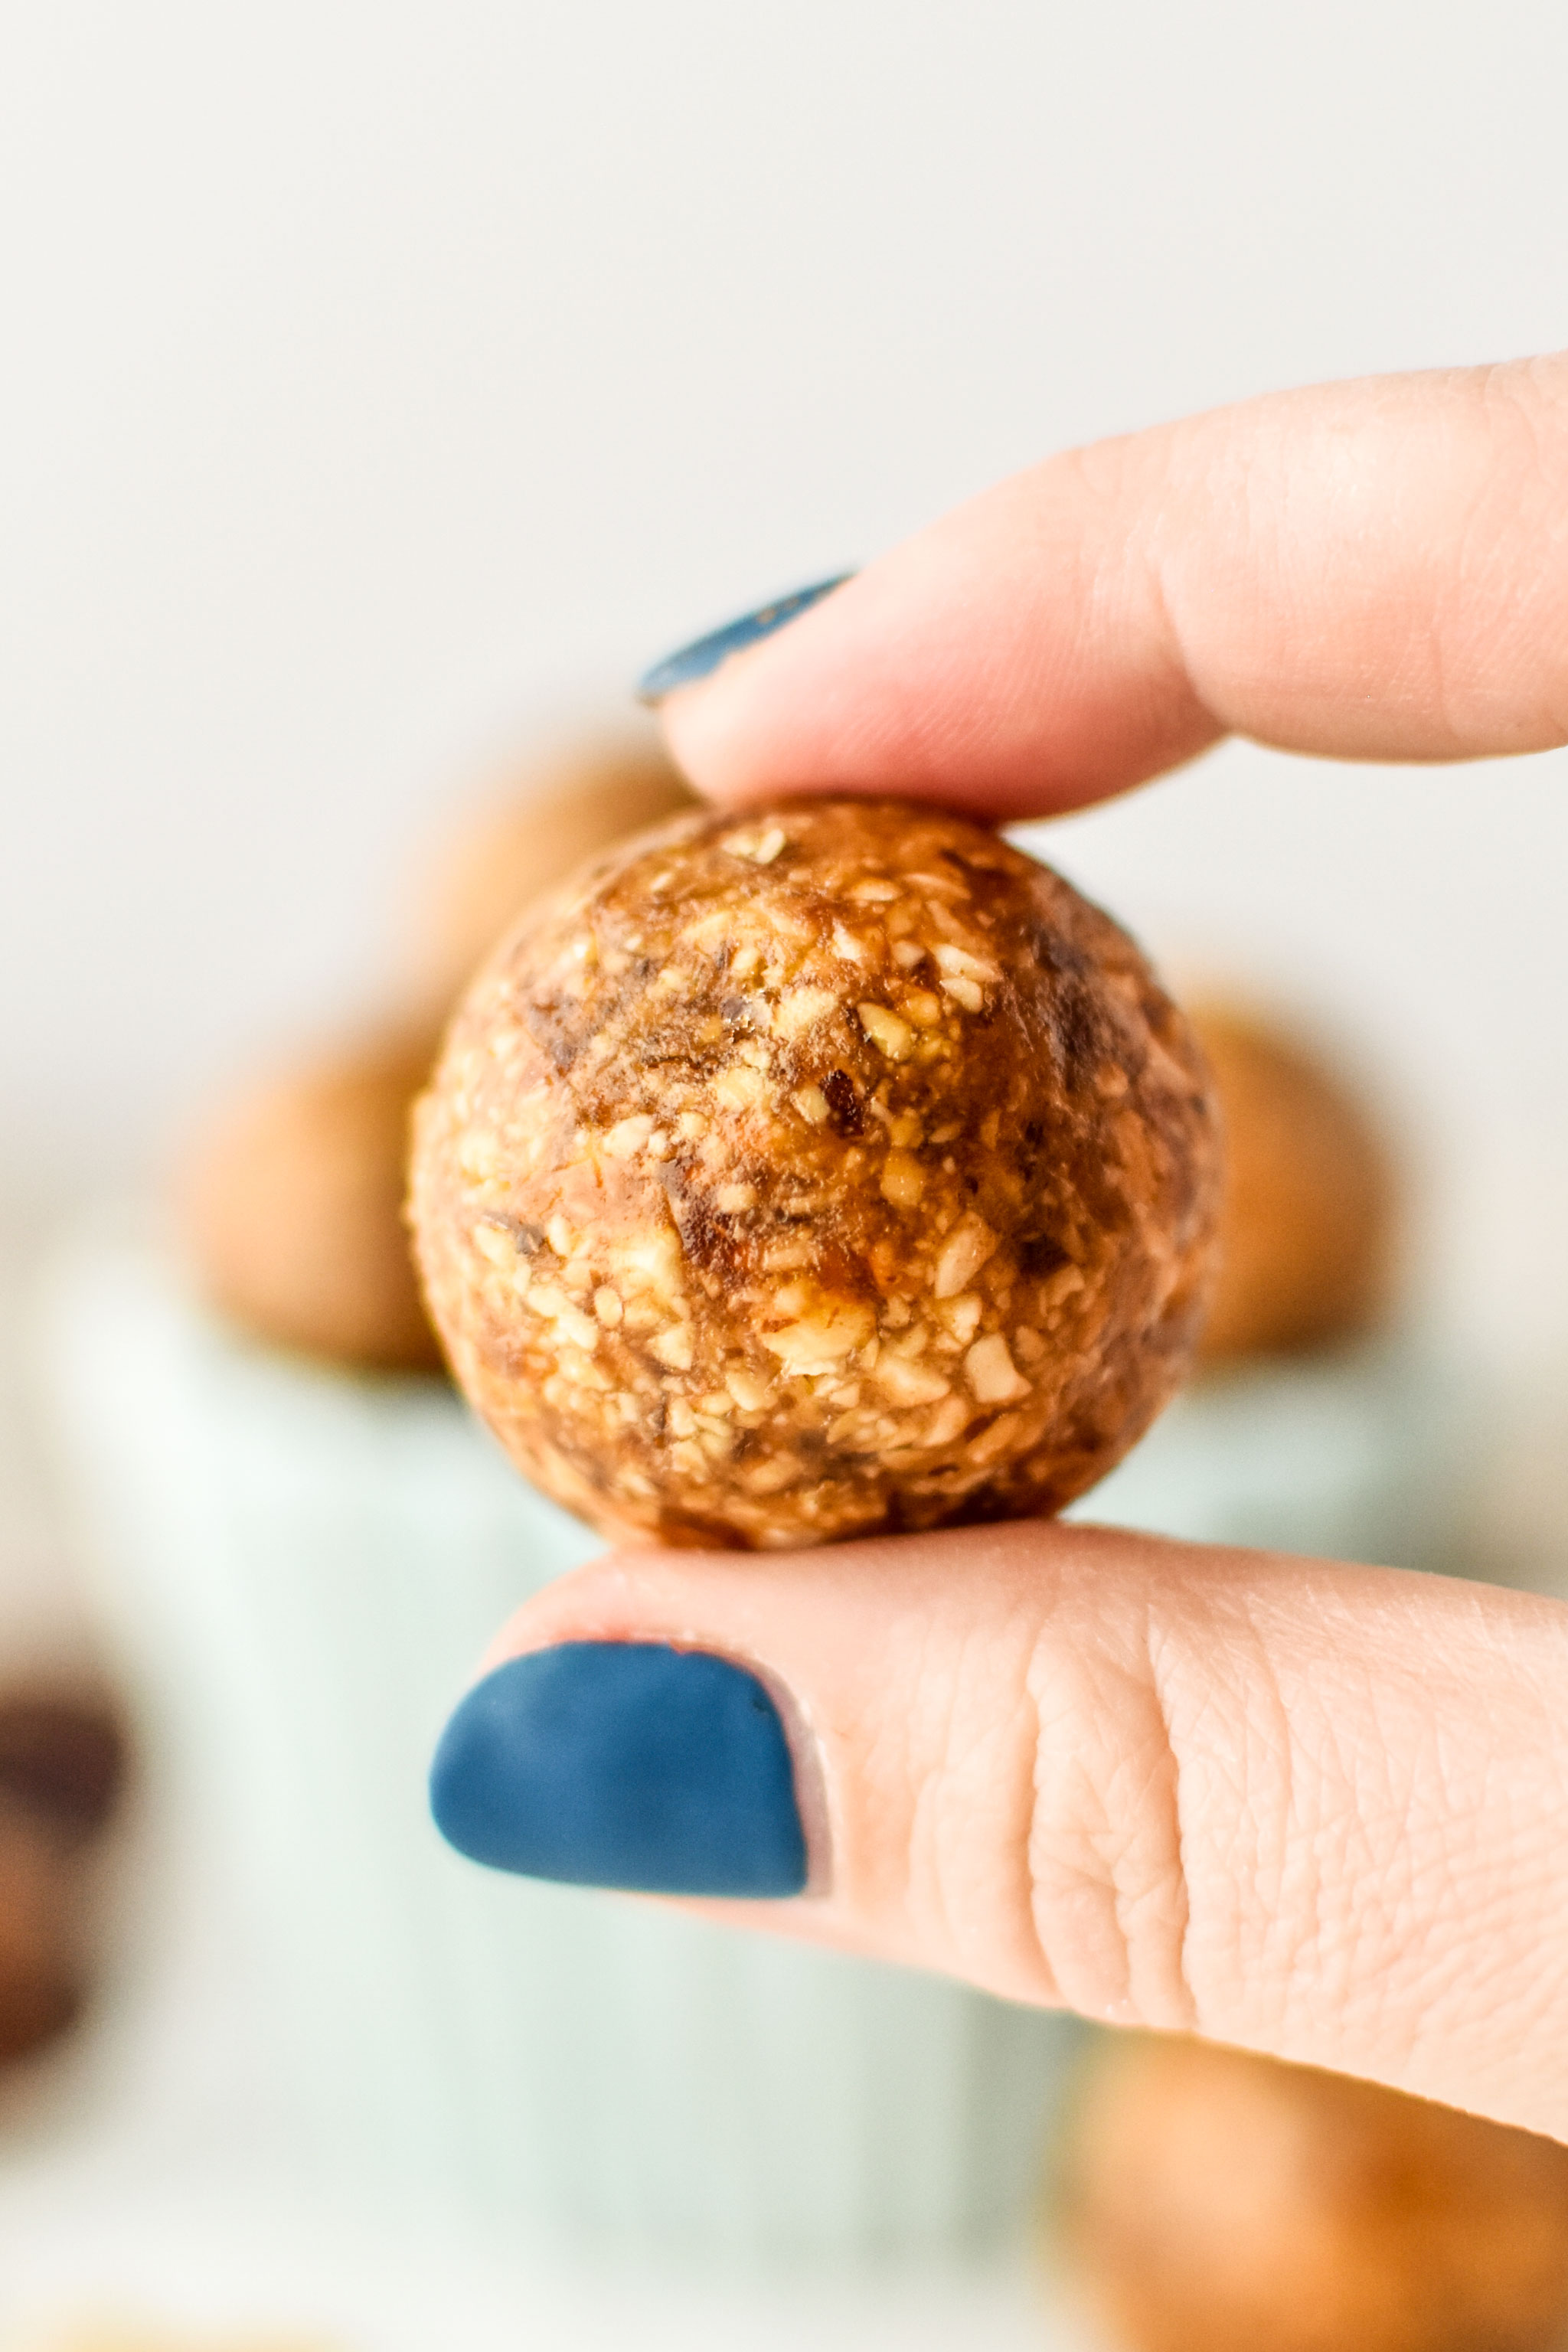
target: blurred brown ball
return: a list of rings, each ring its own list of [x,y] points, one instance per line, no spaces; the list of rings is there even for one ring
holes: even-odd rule
[[[110,1698],[98,1692],[21,1687],[0,1694],[0,2066],[29,2055],[57,2039],[79,2017],[87,1995],[91,1969],[85,1946],[85,1851],[100,1838],[118,1802],[125,1768],[124,1738],[118,1713]]]
[[[1394,1187],[1388,1156],[1372,1121],[1342,1081],[1298,1041],[1234,1007],[1201,1003],[1187,1010],[1213,1073],[1224,1122],[1226,1166],[1218,1276],[1199,1349],[1199,1363],[1211,1367],[1251,1357],[1304,1351],[1352,1339],[1375,1327],[1388,1301],[1394,1232]]]
[[[443,1013],[529,901],[607,845],[696,803],[691,789],[654,741],[613,740],[584,745],[539,763],[517,779],[509,793],[475,813],[435,851],[422,877],[410,947],[414,982],[422,1000]]]
[[[217,1116],[187,1160],[177,1190],[184,1230],[203,1290],[214,1306],[257,1336],[311,1356],[371,1369],[417,1370],[437,1367],[441,1355],[420,1297],[403,1216],[410,1107],[435,1057],[434,1037],[399,1035],[314,1061],[252,1089]]]
[[[1101,2047],[1083,2088],[1064,2172],[1060,2231],[1068,2263],[1100,2322],[1129,2352],[1548,2352],[1568,2327],[1568,2147],[1363,2083],[1178,2038],[1117,2037]]]
[[[204,1292],[213,1305],[259,1338],[320,1359],[387,1371],[436,1370],[443,1360],[420,1297],[403,1216],[410,1108],[435,1061],[440,1021],[474,968],[537,892],[624,835],[691,803],[692,794],[663,754],[650,744],[620,742],[589,747],[539,764],[506,801],[474,818],[426,863],[412,953],[418,1010],[394,1034],[311,1060],[257,1086],[216,1115],[188,1157],[176,1189],[184,1234]]]

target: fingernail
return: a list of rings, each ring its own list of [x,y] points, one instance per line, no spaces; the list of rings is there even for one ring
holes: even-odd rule
[[[437,1826],[459,1853],[491,1867],[550,1880],[678,1895],[775,1898],[797,1895],[806,1884],[806,1853],[789,1748],[777,1707],[758,1677],[722,1657],[658,1643],[580,1642],[523,1655],[495,1669],[463,1698],[440,1738],[431,1773],[431,1802]]]
[[[639,700],[655,705],[674,690],[706,678],[731,656],[774,634],[854,575],[848,572],[804,588],[757,609],[678,650],[653,665],[638,680],[636,690]]]

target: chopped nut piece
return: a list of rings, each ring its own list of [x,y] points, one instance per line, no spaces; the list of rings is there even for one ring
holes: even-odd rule
[[[971,1417],[971,1409],[960,1396],[952,1394],[936,1407],[925,1427],[923,1441],[927,1447],[940,1447],[952,1444],[962,1435]]]
[[[763,831],[733,835],[724,840],[722,846],[731,856],[765,866],[774,860],[786,845],[787,836],[782,828],[775,825]]]
[[[712,1082],[713,1094],[721,1108],[732,1111],[743,1111],[762,1101],[765,1090],[763,1078],[756,1069],[738,1062],[718,1073]]]
[[[995,1332],[973,1343],[964,1358],[964,1370],[975,1398],[982,1403],[1010,1402],[1031,1392],[1031,1383],[1017,1373],[1010,1355],[1005,1335]]]
[[[604,1328],[613,1329],[619,1327],[623,1319],[624,1311],[623,1303],[617,1292],[607,1286],[600,1286],[594,1293],[594,1310],[598,1321]]]
[[[880,1188],[883,1198],[900,1208],[913,1208],[919,1204],[924,1192],[924,1178],[919,1160],[910,1152],[896,1150],[889,1152],[884,1162]]]
[[[910,1406],[931,1403],[950,1394],[951,1382],[939,1372],[883,1350],[874,1376],[879,1387],[896,1405]]]
[[[693,1340],[690,1325],[678,1324],[668,1327],[655,1336],[649,1346],[649,1352],[670,1370],[682,1371],[690,1370],[693,1360]]]
[[[814,1254],[811,1243],[803,1239],[770,1245],[764,1249],[761,1261],[763,1272],[772,1274],[796,1269],[810,1265]]]
[[[976,1213],[965,1213],[944,1240],[934,1266],[931,1287],[937,1299],[948,1299],[962,1292],[997,1249],[999,1237]]]
[[[787,1038],[797,1037],[837,1011],[840,999],[832,992],[825,988],[803,987],[792,991],[783,999],[777,1010],[773,1024],[776,1034]]]
[[[613,1159],[629,1159],[641,1150],[653,1132],[655,1121],[650,1114],[639,1114],[620,1120],[604,1136],[602,1149]]]
[[[971,1442],[967,1450],[970,1462],[985,1468],[1012,1454],[1026,1425],[1018,1412],[1002,1413]]]
[[[942,1322],[960,1345],[966,1347],[974,1336],[983,1311],[981,1299],[974,1293],[965,1293],[943,1301],[938,1310]]]
[[[762,1412],[772,1402],[773,1396],[773,1380],[745,1370],[726,1369],[725,1384],[733,1402],[744,1412]]]
[[[873,1003],[861,1003],[857,1008],[860,1022],[867,1034],[889,1059],[900,1063],[907,1058],[914,1045],[914,1035],[909,1025],[887,1007]]]
[[[994,966],[951,944],[939,944],[933,951],[939,968],[948,978],[963,977],[973,981],[996,982],[1002,975]]]
[[[828,1100],[819,1087],[813,1085],[800,1087],[789,1097],[802,1117],[814,1126],[823,1126],[829,1120],[830,1113]]]
[[[721,1213],[728,1214],[741,1213],[755,1207],[757,1201],[756,1188],[750,1183],[738,1182],[720,1186],[715,1192],[715,1204]]]
[[[748,1466],[743,1475],[743,1484],[752,1494],[761,1496],[776,1494],[795,1482],[800,1476],[800,1464],[789,1454],[780,1454]]]
[[[772,1331],[763,1330],[761,1335],[763,1346],[780,1358],[787,1370],[798,1371],[833,1364],[860,1348],[875,1330],[871,1310],[853,1301],[831,1302],[819,1312]]]

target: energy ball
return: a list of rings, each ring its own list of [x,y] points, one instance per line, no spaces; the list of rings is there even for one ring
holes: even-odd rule
[[[471,814],[428,859],[420,881],[409,959],[419,1000],[443,1017],[480,963],[529,903],[607,845],[695,804],[693,792],[655,741],[607,740],[581,745],[535,765],[502,797]]]
[[[1135,2352],[1546,2352],[1568,2329],[1568,2149],[1557,2143],[1366,2084],[1182,2039],[1120,2038],[1104,2045],[1084,2091],[1065,2166],[1058,2231],[1077,2282],[1114,2341]]]
[[[814,800],[744,817],[696,814],[614,850],[536,908],[506,940],[458,1011],[433,1087],[416,1114],[412,1208],[426,1296],[460,1384],[515,1461],[553,1497],[616,1538],[756,1549],[1055,1511],[1101,1476],[1140,1434],[1184,1376],[1203,1316],[1219,1154],[1203,1061],[1184,1020],[1127,936],[1051,871],[972,822],[898,802]]]
[[[1200,1360],[1207,1366],[1326,1347],[1362,1335],[1375,1325],[1389,1298],[1394,1228],[1394,1184],[1386,1150],[1370,1118],[1339,1077],[1299,1041],[1234,1006],[1191,1007],[1190,1016],[1213,1075],[1226,1137],[1218,1274],[1200,1343]]]
[[[31,2055],[64,2032],[80,2014],[92,1978],[92,1853],[114,1813],[125,1772],[125,1741],[118,1708],[98,1690],[19,1685],[0,1692],[0,2067]]]
[[[254,1088],[218,1115],[188,1158],[178,1188],[181,1222],[201,1286],[214,1307],[265,1340],[315,1357],[371,1369],[408,1370],[438,1369],[441,1355],[420,1297],[404,1218],[410,1108],[436,1058],[433,1039],[397,1034],[319,1059]]]

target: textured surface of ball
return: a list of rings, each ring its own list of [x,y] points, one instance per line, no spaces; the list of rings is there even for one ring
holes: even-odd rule
[[[1225,1173],[1218,1271],[1200,1346],[1202,1361],[1215,1365],[1257,1356],[1304,1351],[1352,1339],[1374,1328],[1389,1298],[1394,1233],[1394,1185],[1388,1156],[1371,1119],[1349,1088],[1315,1054],[1271,1024],[1232,1007],[1199,1004],[1189,1013],[1213,1074],[1225,1134]]]
[[[1100,2053],[1082,2095],[1064,2178],[1061,2236],[1082,2288],[1112,2340],[1134,2352],[1549,2352],[1568,2328],[1568,2147],[1363,2083],[1179,2039],[1119,2038]]]
[[[745,817],[695,815],[613,852],[524,919],[464,1000],[417,1123],[412,1202],[427,1296],[461,1385],[519,1465],[556,1498],[614,1535],[756,1549],[1057,1509],[1089,1486],[1132,1443],[1183,1377],[1202,1313],[1218,1172],[1204,1069],[1185,1024],[1125,934],[1049,870],[968,821],[896,803],[816,801]]]
[[[317,1358],[377,1370],[436,1369],[442,1360],[417,1287],[404,1217],[410,1108],[435,1058],[434,1041],[400,1035],[317,1061],[257,1087],[219,1115],[188,1159],[178,1190],[183,1229],[204,1293],[220,1310],[259,1338]]]

